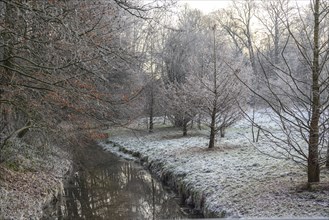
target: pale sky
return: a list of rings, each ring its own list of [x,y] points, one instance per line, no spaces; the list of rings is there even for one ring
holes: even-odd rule
[[[200,10],[205,13],[208,13],[218,9],[226,7],[232,1],[228,0],[179,0],[179,4],[182,5],[187,4],[192,8],[196,8]]]
[[[180,6],[181,5],[187,4],[192,8],[196,8],[200,10],[206,14],[221,8],[223,8],[229,5],[232,2],[229,0],[178,0]],[[299,3],[297,4],[306,4],[310,3],[310,0],[295,0]],[[265,0],[259,0],[262,1],[267,1]]]

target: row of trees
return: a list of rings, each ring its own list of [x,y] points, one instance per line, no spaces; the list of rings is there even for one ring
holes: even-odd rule
[[[209,148],[213,148],[215,141],[215,134],[220,131],[224,137],[225,129],[241,117],[237,103],[241,104],[245,102],[247,92],[235,78],[234,73],[230,68],[242,69],[243,63],[243,57],[236,58],[229,52],[232,49],[227,46],[225,42],[216,40],[217,31],[215,26],[211,26],[212,22],[208,17],[204,16],[198,11],[185,8],[179,22],[178,26],[170,29],[166,26],[154,34],[162,33],[158,37],[162,40],[162,44],[148,51],[152,57],[150,76],[150,82],[148,86],[146,97],[148,101],[147,112],[150,117],[150,123],[149,130],[152,131],[152,118],[155,114],[168,116],[175,126],[181,127],[183,131],[183,135],[187,135],[188,126],[195,120],[209,126],[212,133],[209,144]],[[248,67],[239,74],[246,75],[248,71]]]
[[[291,159],[307,167],[308,182],[318,182],[320,177],[320,166],[327,162],[325,153],[329,146],[328,131],[328,37],[329,7],[326,1],[314,0],[308,5],[300,5],[289,0],[267,1],[257,4],[254,0],[241,1],[235,0],[229,8],[220,10],[209,15],[204,15],[199,11],[186,8],[178,15],[177,26],[168,29],[168,25],[157,26],[160,31],[156,31],[152,34],[165,42],[147,52],[152,54],[152,100],[151,104],[155,107],[157,102],[154,95],[155,87],[158,91],[158,104],[164,109],[175,125],[183,128],[183,133],[186,134],[187,124],[202,117],[210,128],[209,148],[213,147],[215,134],[235,122],[241,114],[250,120],[254,143],[258,140],[258,135],[263,134],[276,146],[272,148],[283,157]],[[281,132],[270,130],[260,125],[255,117],[256,108],[271,108],[271,117]]]
[[[97,131],[114,124],[129,120],[129,110],[137,104],[133,101],[143,90],[141,82],[134,80],[141,75],[143,58],[139,53],[137,41],[139,37],[133,30],[142,26],[151,11],[160,11],[166,8],[170,3],[165,1],[148,3],[123,1],[119,0],[83,1],[73,0],[63,1],[51,0],[47,1],[41,0],[26,1],[20,0],[0,0],[0,97],[0,162],[4,161],[2,150],[12,145],[10,143],[18,139],[41,147],[49,144],[63,146],[80,145],[75,141],[87,136],[93,138],[103,135]]]
[[[157,115],[167,115],[175,126],[182,127],[183,135],[187,134],[188,124],[197,121],[209,125],[210,135],[209,148],[214,147],[216,132],[224,135],[225,129],[244,115],[250,120],[254,142],[258,139],[257,134],[261,133],[278,146],[274,148],[280,154],[308,167],[308,182],[318,182],[324,149],[328,148],[328,68],[329,6],[325,0],[312,0],[308,6],[301,6],[288,0],[265,1],[261,3],[250,0],[234,0],[229,8],[220,10],[205,16],[200,11],[184,8],[175,19],[165,9],[172,3],[167,1],[141,2],[121,0],[81,1],[74,0],[62,1],[52,0],[46,1],[0,0],[0,81],[1,85],[0,96],[1,123],[0,130],[0,150],[8,147],[13,140],[20,139],[33,144],[43,145],[61,140],[61,145],[79,134],[95,136],[97,130],[116,124],[122,124],[142,115],[150,117],[149,130],[153,131],[153,117]],[[273,119],[281,130],[280,135],[257,124],[255,113],[258,107],[268,107],[272,109]]]

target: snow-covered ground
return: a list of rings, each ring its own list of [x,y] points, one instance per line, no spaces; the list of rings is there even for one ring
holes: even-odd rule
[[[182,137],[182,131],[159,124],[152,134],[145,131],[145,125],[136,122],[133,129],[118,129],[110,131],[110,137],[107,143],[103,143],[103,147],[122,156],[127,156],[122,151],[138,156],[143,161],[147,161],[148,166],[163,180],[169,176],[176,181],[173,185],[182,192],[186,192],[188,202],[192,202],[209,217],[214,215],[221,216],[260,217],[329,217],[329,171],[325,169],[321,170],[321,183],[313,187],[313,190],[309,191],[303,189],[307,181],[306,169],[297,165],[290,160],[276,159],[260,153],[258,149],[271,153],[272,149],[267,141],[261,136],[256,149],[250,140],[251,136],[250,123],[242,120],[234,126],[228,129],[225,138],[218,139],[216,149],[207,150],[208,140],[208,134],[207,130],[200,131],[196,129],[190,130],[187,137]],[[260,117],[264,126],[276,128],[270,118]]]

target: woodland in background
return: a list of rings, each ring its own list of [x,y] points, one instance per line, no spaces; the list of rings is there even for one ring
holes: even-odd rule
[[[143,90],[142,77],[142,70],[143,54],[136,50],[137,31],[131,30],[139,30],[147,18],[149,11],[165,9],[168,4],[164,2],[161,6],[156,4],[146,5],[118,0],[112,1],[44,1],[0,0],[0,48],[1,96],[0,101],[1,107],[0,150],[5,149],[10,143],[19,139],[32,145],[37,145],[41,148],[50,144],[58,146],[63,146],[68,150],[73,146],[83,144],[84,140],[104,137],[101,131],[113,124],[120,124],[130,120],[132,107],[138,111],[139,106],[133,101]],[[0,162],[5,160],[0,152]]]
[[[144,2],[119,0],[83,1],[70,0],[64,1],[10,1],[0,0],[0,37],[1,105],[0,150],[7,148],[10,142],[20,139],[30,144],[44,146],[50,143],[60,146],[67,146],[70,142],[77,144],[81,137],[99,138],[104,135],[98,132],[112,126],[125,125],[137,118],[148,117],[148,130],[153,133],[153,117],[158,116],[167,116],[174,126],[182,128],[183,135],[187,135],[189,126],[196,122],[200,128],[205,124],[209,129],[209,148],[214,148],[217,132],[224,138],[226,129],[244,116],[249,120],[253,135],[251,139],[256,143],[259,135],[265,135],[277,145],[274,150],[282,156],[305,166],[308,174],[308,182],[320,182],[320,167],[329,162],[328,115],[329,98],[328,94],[329,20],[329,3],[324,0],[311,0],[309,5],[300,5],[293,1],[279,0],[257,2],[253,0],[233,0],[231,6],[206,15],[186,7],[178,12],[173,6],[173,2],[164,1]],[[280,134],[263,128],[257,124],[256,111],[268,107],[273,113],[273,119],[281,130]],[[0,152],[1,161],[5,160]]]

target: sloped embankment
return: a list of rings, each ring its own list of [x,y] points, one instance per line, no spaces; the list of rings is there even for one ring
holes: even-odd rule
[[[7,158],[4,162],[0,164],[0,219],[36,219],[47,218],[45,210],[53,201],[59,199],[63,192],[63,187],[64,177],[73,169],[69,155],[57,148],[40,149],[23,143],[18,140],[14,140],[8,144],[2,153]],[[46,213],[50,215],[55,213]]]
[[[329,216],[329,189],[320,185],[310,192],[300,187],[306,183],[306,175],[304,170],[300,167],[288,160],[281,160],[272,158],[260,153],[249,144],[248,140],[243,139],[245,133],[239,137],[235,135],[221,139],[216,148],[211,150],[207,149],[207,136],[198,132],[191,132],[188,137],[181,137],[179,131],[167,129],[161,129],[151,134],[144,132],[134,133],[127,131],[116,134],[106,143],[102,144],[104,148],[124,157],[138,160],[160,179],[174,189],[182,196],[186,203],[192,205],[203,213],[205,217],[325,217]],[[329,181],[329,172],[324,170],[321,177],[324,185]],[[260,147],[266,148],[266,145]]]
[[[106,142],[106,149],[119,156],[129,160],[134,160],[140,163],[149,170],[153,174],[158,178],[166,185],[167,185],[179,195],[183,201],[192,209],[203,214],[206,217],[224,217],[228,215],[224,209],[220,212],[215,212],[206,208],[205,205],[205,199],[207,195],[191,184],[190,184],[183,179],[186,175],[184,172],[178,173],[165,161],[158,158],[154,159],[151,158],[142,154],[138,151],[130,150],[119,144],[114,142]]]

